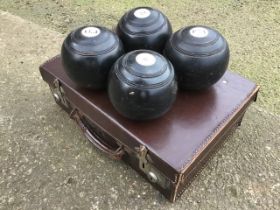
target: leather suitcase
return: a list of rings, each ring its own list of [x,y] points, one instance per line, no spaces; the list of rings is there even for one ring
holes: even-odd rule
[[[101,150],[107,155],[118,160],[123,160],[143,176],[169,200],[173,202],[180,196],[196,174],[224,140],[227,134],[241,123],[243,115],[251,102],[256,100],[259,87],[252,82],[234,73],[227,71],[220,81],[208,90],[196,92],[179,92],[175,103],[170,111],[162,117],[156,120],[140,122],[126,119],[115,111],[109,101],[106,91],[97,91],[78,88],[68,77],[65,73],[62,65],[60,56],[56,56],[39,67],[43,79],[49,84],[56,103],[69,113],[70,117],[75,120],[88,140],[92,142],[95,147]]]

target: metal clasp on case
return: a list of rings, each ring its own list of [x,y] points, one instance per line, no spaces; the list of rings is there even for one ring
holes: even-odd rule
[[[155,183],[162,187],[164,189],[168,188],[170,183],[169,179],[166,177],[148,161],[150,159],[148,154],[148,150],[145,146],[141,145],[140,146],[136,148],[137,154],[139,161],[139,169],[143,171],[147,176],[150,182]]]
[[[67,108],[69,108],[69,104],[67,100],[66,99],[64,90],[61,85],[58,79],[55,79],[53,83],[53,87],[50,87],[51,89],[52,94],[56,102],[56,103],[60,103]]]

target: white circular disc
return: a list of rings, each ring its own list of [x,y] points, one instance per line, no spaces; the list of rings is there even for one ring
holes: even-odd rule
[[[194,37],[199,38],[203,38],[207,36],[209,32],[208,29],[207,29],[203,27],[195,27],[190,30],[190,34]]]
[[[99,35],[101,31],[100,30],[99,28],[95,27],[87,27],[83,29],[82,28],[81,34],[86,37],[95,37]]]
[[[141,18],[148,18],[146,17],[150,16],[151,13],[148,9],[143,8],[135,10],[134,15],[135,17],[143,19]]]
[[[137,55],[136,58],[136,62],[141,65],[144,66],[151,66],[155,64],[156,62],[156,57],[153,55],[149,53],[141,53]]]

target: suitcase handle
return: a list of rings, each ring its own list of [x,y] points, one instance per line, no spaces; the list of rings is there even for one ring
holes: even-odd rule
[[[109,148],[105,144],[100,141],[101,137],[100,137],[95,133],[90,131],[90,130],[85,124],[82,120],[82,116],[77,109],[74,109],[70,114],[70,118],[76,121],[76,122],[83,132],[86,138],[97,148],[106,154],[111,158],[116,160],[120,160],[124,154],[125,153],[123,147],[124,146],[120,146],[114,150]]]

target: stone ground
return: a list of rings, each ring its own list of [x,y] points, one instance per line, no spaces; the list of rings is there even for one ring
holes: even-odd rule
[[[59,53],[61,43],[65,35],[55,31],[30,22],[6,12],[0,11],[0,120],[0,209],[156,209],[279,209],[280,203],[280,177],[279,173],[280,155],[280,142],[279,91],[278,83],[279,79],[279,57],[273,54],[279,51],[279,44],[276,49],[272,42],[278,28],[270,28],[268,42],[272,44],[270,48],[266,48],[271,54],[271,62],[268,63],[267,52],[263,52],[264,60],[258,60],[253,64],[252,58],[247,53],[262,56],[259,46],[245,46],[243,50],[237,48],[247,43],[242,41],[233,44],[233,53],[237,54],[230,65],[236,69],[256,66],[268,68],[259,74],[244,71],[244,75],[260,83],[268,82],[267,70],[269,69],[275,81],[265,85],[265,90],[260,93],[260,102],[252,105],[245,116],[242,124],[213,158],[197,178],[176,203],[171,204],[131,169],[121,162],[112,161],[96,150],[85,140],[80,131],[64,112],[55,104],[47,86],[42,80],[37,67],[47,59]],[[249,34],[248,42],[259,41],[258,36],[255,41],[253,36]],[[262,23],[251,30],[259,33]],[[272,4],[272,14],[278,7]],[[251,16],[252,21],[261,22],[266,20],[256,20]],[[237,17],[239,24],[243,27],[242,23]],[[230,40],[236,40],[233,35]],[[275,38],[275,44],[280,41]],[[270,47],[266,42],[265,47]],[[258,6],[256,10],[261,10]],[[267,20],[271,20],[270,15]]]

